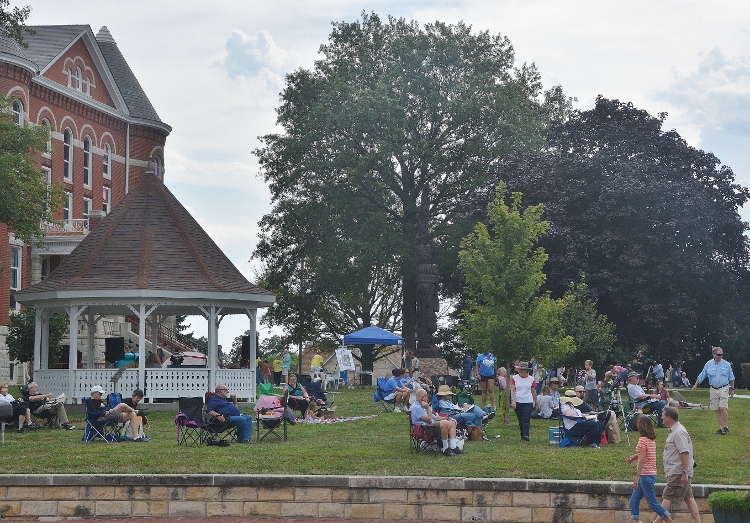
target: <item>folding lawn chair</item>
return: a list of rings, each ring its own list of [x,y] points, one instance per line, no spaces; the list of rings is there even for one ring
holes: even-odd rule
[[[394,412],[395,406],[395,397],[388,400],[384,399],[395,392],[387,388],[387,380],[383,377],[378,377],[376,383],[376,389],[373,398],[374,402],[379,402],[381,407],[380,413],[387,412]]]
[[[180,397],[178,400],[179,412],[175,418],[176,432],[176,440],[179,445],[200,445],[204,442],[203,439],[204,434],[202,429],[206,424],[204,417],[204,401],[203,397]]]
[[[410,453],[418,453],[422,451],[429,453],[441,454],[441,436],[438,431],[428,430],[429,427],[425,425],[412,423],[411,415],[411,411],[407,410],[406,412],[409,423],[409,431]]]
[[[571,429],[565,429],[564,419],[574,421],[576,425],[583,425],[584,417],[576,417],[566,416],[561,413],[558,419],[558,426],[560,433],[560,439],[559,446],[562,447],[583,445],[584,446],[588,445],[588,436],[586,432],[581,435],[575,435],[571,433]]]
[[[204,434],[203,438],[203,442],[207,444],[214,444],[223,446],[232,441],[238,442],[237,427],[228,420],[221,422],[214,418],[209,417],[204,410],[206,422],[202,429]],[[207,391],[204,397],[205,402],[204,405],[208,405],[208,400],[216,393]],[[226,443],[215,443],[217,442],[228,442]]]
[[[287,437],[287,421],[284,415],[285,407],[282,401],[284,399],[274,395],[261,395],[253,408],[256,415],[256,440],[261,441],[271,434],[282,441],[286,441]],[[280,426],[283,427],[283,435],[278,433],[277,430]],[[263,436],[260,435],[261,427],[265,430]]]
[[[118,421],[114,418],[101,418],[101,416],[107,409],[103,407],[95,410],[89,410],[87,403],[89,397],[84,397],[83,399],[86,418],[84,430],[82,437],[82,442],[90,442],[98,439],[108,442],[116,442],[120,441],[120,433],[118,425]]]
[[[334,400],[335,396],[331,392],[332,398],[329,402],[325,392],[322,388],[321,382],[311,382],[307,384],[306,389],[307,393],[315,398],[317,405],[315,414],[319,416],[322,415],[329,417],[333,416],[335,412]]]

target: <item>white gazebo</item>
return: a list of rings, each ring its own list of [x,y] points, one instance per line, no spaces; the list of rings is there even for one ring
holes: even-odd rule
[[[257,310],[275,303],[275,296],[270,292],[250,283],[231,262],[195,220],[156,176],[147,173],[114,210],[97,226],[92,223],[91,232],[47,279],[15,294],[16,301],[36,309],[36,328],[34,362],[34,379],[45,392],[65,393],[69,402],[80,402],[93,385],[108,386],[118,369],[95,368],[94,330],[98,321],[109,315],[137,316],[139,329],[139,367],[125,371],[118,379],[118,391],[126,393],[137,387],[144,388],[147,400],[200,395],[214,388],[216,383],[225,383],[237,397],[255,398],[255,369],[218,369],[218,331],[224,316],[239,314],[249,317],[250,361],[256,360],[255,339]],[[208,321],[208,351],[206,368],[146,368],[146,324],[151,323],[153,333],[158,331],[158,318],[173,315],[201,315]],[[70,328],[69,369],[49,369],[48,356],[49,318],[57,311],[68,315]],[[76,369],[79,328],[88,328],[88,349],[85,353],[86,368]],[[151,341],[155,350],[156,338]]]

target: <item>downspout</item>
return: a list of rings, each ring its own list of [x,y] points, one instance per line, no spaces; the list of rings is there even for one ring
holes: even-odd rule
[[[129,153],[130,143],[130,124],[128,121],[126,131],[126,141],[125,172],[125,194],[127,195],[129,191],[129,177],[130,157]]]

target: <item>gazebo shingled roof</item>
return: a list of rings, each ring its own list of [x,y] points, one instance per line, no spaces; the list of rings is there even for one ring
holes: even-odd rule
[[[210,292],[264,295],[273,301],[273,294],[249,282],[225,255],[199,224],[155,175],[145,175],[114,210],[80,244],[47,279],[17,293],[19,301],[36,294],[73,294],[84,295],[91,291],[115,291],[136,290]]]

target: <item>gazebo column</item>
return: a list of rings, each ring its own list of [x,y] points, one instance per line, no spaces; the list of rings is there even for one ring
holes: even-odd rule
[[[249,320],[249,335],[250,357],[249,369],[254,373],[258,373],[256,364],[257,356],[256,329],[257,313],[257,309],[247,309],[247,313]],[[253,382],[257,381],[257,376],[253,376]]]
[[[218,345],[217,341],[218,337],[218,312],[216,306],[212,305],[208,311],[208,327],[207,331],[208,335],[208,342],[207,367],[209,370],[209,390],[213,391],[217,385],[216,381],[216,372],[218,368]]]
[[[80,308],[76,305],[72,305],[67,310],[69,318],[69,336],[70,340],[69,351],[68,388],[67,397],[74,398],[75,376],[77,368],[78,338],[78,321],[81,314],[86,310],[85,306]]]
[[[138,386],[145,390],[145,361],[146,323],[150,315],[157,309],[156,305],[147,311],[145,303],[140,303],[137,311],[132,305],[128,305],[128,308],[139,317],[139,331],[138,335],[139,339],[138,346],[139,355],[138,376]]]
[[[158,341],[158,315],[156,309],[152,315],[150,315],[151,321],[151,334],[152,332],[151,341],[151,350],[156,353]]]
[[[41,337],[40,346],[41,354],[40,358],[39,369],[49,369],[49,326],[51,313],[49,309],[45,308],[42,308],[41,325]]]
[[[97,320],[95,315],[93,311],[89,310],[88,314],[87,323],[88,330],[87,357],[87,369],[94,369],[94,359],[95,337],[96,324]]]
[[[41,370],[41,362],[42,330],[42,320],[44,313],[44,309],[40,308],[36,308],[35,313],[35,326],[34,349],[34,370]]]

